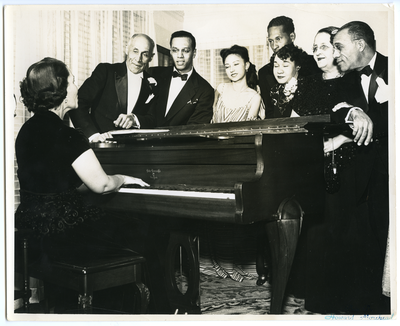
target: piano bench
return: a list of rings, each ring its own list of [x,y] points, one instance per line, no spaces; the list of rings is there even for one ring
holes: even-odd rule
[[[50,260],[45,257],[34,262],[27,263],[28,246],[26,237],[22,242],[23,249],[23,262],[28,264],[24,268],[24,282],[25,292],[29,292],[29,276],[43,281],[45,301],[44,308],[46,314],[51,312],[64,313],[84,314],[97,313],[146,313],[150,297],[150,293],[147,287],[142,281],[146,267],[146,262],[145,258],[134,252],[110,249],[111,254],[95,257],[87,255],[67,259],[59,258]],[[24,298],[24,312],[29,312],[29,295]],[[106,294],[106,299],[93,299],[93,293]],[[77,300],[68,301],[69,295],[60,298],[60,293],[67,293],[74,296]],[[113,307],[110,307],[110,299],[107,295],[109,291],[113,291],[112,303]],[[125,300],[127,296],[130,300],[128,307]],[[60,310],[61,305],[65,311]],[[100,306],[96,305],[101,302]]]

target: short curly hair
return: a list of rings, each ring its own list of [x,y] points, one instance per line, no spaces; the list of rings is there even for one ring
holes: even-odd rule
[[[47,110],[58,107],[67,96],[67,92],[69,72],[67,67],[64,62],[53,58],[46,57],[40,61],[33,64],[28,68],[26,76],[20,83],[20,89],[22,101],[28,110],[29,111],[34,113]]]
[[[299,47],[293,44],[287,44],[280,49],[275,53],[272,56],[270,62],[272,66],[274,65],[274,61],[276,56],[282,60],[290,59],[290,60],[294,62],[296,66],[303,67],[306,63],[308,54],[303,50]]]

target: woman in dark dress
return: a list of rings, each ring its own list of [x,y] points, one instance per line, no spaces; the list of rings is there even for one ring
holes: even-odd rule
[[[273,87],[271,89],[270,94],[272,103],[267,107],[273,107],[273,117],[275,118],[291,116],[292,109],[291,108],[291,103],[295,96],[298,86],[298,78],[300,69],[308,69],[305,67],[307,54],[300,48],[291,43],[281,48],[278,52],[274,53],[270,60],[271,64],[273,67],[273,74],[278,83]]]
[[[18,168],[18,177],[20,184],[20,204],[15,213],[15,225],[18,230],[31,230],[30,248],[36,248],[37,254],[57,257],[77,254],[92,249],[93,254],[109,252],[107,247],[124,248],[113,241],[114,237],[110,228],[113,223],[106,218],[100,209],[86,205],[78,191],[86,188],[98,194],[116,191],[124,184],[148,185],[140,179],[123,175],[107,175],[103,170],[85,136],[75,129],[68,127],[63,121],[64,115],[70,110],[77,108],[77,87],[74,83],[74,77],[64,63],[52,58],[45,58],[30,67],[20,86],[22,100],[27,109],[34,114],[22,127],[18,134],[15,145]]]

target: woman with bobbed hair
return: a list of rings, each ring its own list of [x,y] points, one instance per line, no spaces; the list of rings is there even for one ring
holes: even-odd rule
[[[219,84],[215,92],[215,98],[213,108],[214,113],[211,123],[216,123],[240,121],[254,120],[258,118],[261,104],[261,98],[257,91],[257,75],[255,66],[249,60],[248,50],[244,47],[238,45],[234,45],[230,48],[221,50],[220,53],[228,78],[232,81],[229,83],[223,83]]]
[[[63,120],[66,113],[77,108],[77,87],[74,83],[74,76],[63,62],[52,58],[46,58],[30,66],[20,85],[22,101],[29,111],[35,114],[21,127],[16,139],[15,148],[18,167],[18,177],[20,184],[20,204],[15,213],[15,225],[17,229],[28,229],[32,231],[40,251],[55,255],[68,253],[74,244],[81,251],[85,245],[79,239],[89,244],[95,234],[100,240],[104,235],[95,231],[97,227],[103,225],[104,215],[99,209],[85,204],[79,191],[85,188],[99,194],[117,191],[122,185],[129,184],[148,185],[140,179],[124,175],[107,175],[102,168],[87,140],[81,132],[66,125]]]

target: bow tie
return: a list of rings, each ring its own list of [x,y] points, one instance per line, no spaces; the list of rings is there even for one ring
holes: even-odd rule
[[[370,66],[369,65],[365,66],[362,70],[358,71],[358,72],[360,76],[361,77],[364,73],[366,76],[370,76],[372,74],[372,70]]]
[[[179,77],[180,77],[182,81],[186,81],[188,77],[188,74],[181,74],[176,71],[173,71],[172,77],[174,78]]]

